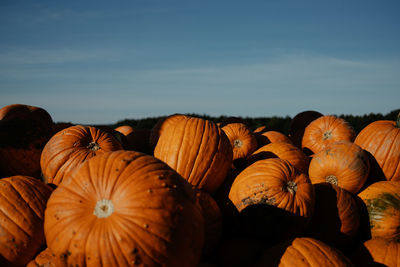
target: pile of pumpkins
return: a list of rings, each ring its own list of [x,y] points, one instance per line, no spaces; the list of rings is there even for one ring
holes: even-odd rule
[[[263,127],[252,129],[241,119],[233,117],[217,123],[197,117],[174,113],[161,119],[150,130],[137,130],[127,125],[113,129],[107,126],[74,125],[70,123],[54,123],[48,112],[40,107],[18,104],[13,104],[0,108],[0,266],[270,266],[366,266],[379,263],[388,266],[400,266],[400,145],[400,120],[372,122],[358,133],[342,118],[313,111],[304,111],[293,117],[289,135]]]

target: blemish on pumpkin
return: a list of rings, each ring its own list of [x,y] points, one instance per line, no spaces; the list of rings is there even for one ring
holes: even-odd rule
[[[149,228],[149,225],[147,224],[142,225],[145,227],[143,228],[147,228],[145,229]]]
[[[394,195],[389,193],[385,193],[381,194],[377,197],[373,199],[368,199],[365,201],[369,216],[370,220],[370,227],[373,228],[377,228],[380,226],[375,224],[373,222],[380,221],[383,216],[383,215],[388,209],[392,208],[398,210],[400,210],[400,200],[399,195],[395,194]]]
[[[167,184],[166,183],[162,183],[161,186],[163,187],[167,187]]]
[[[148,189],[147,191],[148,193],[152,193],[152,189]]]
[[[137,248],[136,247],[132,250],[131,254],[136,254],[137,252]]]

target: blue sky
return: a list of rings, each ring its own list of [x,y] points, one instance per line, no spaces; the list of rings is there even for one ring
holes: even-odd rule
[[[0,8],[0,106],[16,103],[35,105],[46,109],[56,121],[90,124],[110,124],[126,118],[141,118],[181,113],[238,116],[293,116],[302,111],[313,109],[325,114],[346,114],[387,113],[400,107],[400,2],[395,0],[316,1],[312,0],[226,1],[158,0],[102,1],[35,1],[1,0]]]

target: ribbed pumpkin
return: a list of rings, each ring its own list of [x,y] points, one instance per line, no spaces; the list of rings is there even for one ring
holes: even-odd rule
[[[255,267],[276,266],[317,267],[325,266],[336,267],[348,267],[353,265],[349,259],[338,250],[316,239],[303,237],[299,237],[277,245],[271,248],[267,249],[255,266]]]
[[[24,266],[32,259],[45,243],[45,239],[43,229],[44,212],[46,207],[46,203],[52,191],[52,189],[41,181],[35,178],[26,176],[14,176],[0,179],[0,259],[1,266]]]
[[[328,244],[338,248],[348,250],[352,247],[359,228],[360,219],[360,215],[356,201],[351,193],[335,185],[328,183],[321,183],[317,184],[314,184],[315,194],[315,207],[314,214],[308,228],[309,235]]]
[[[111,151],[119,150],[123,149],[120,143],[110,134],[95,127],[76,125],[63,130],[54,135],[46,144],[42,152],[40,164],[45,182],[57,185],[61,183],[65,179],[83,163],[86,160],[95,156]]]
[[[382,238],[374,238],[364,242],[359,248],[358,247],[352,256],[353,262],[359,266],[400,266],[400,243],[397,241],[389,240]]]
[[[21,104],[12,104],[4,107],[0,109],[0,173],[5,177],[16,175],[25,175],[40,178],[41,169],[40,168],[40,158],[43,147],[53,134],[53,122],[51,117],[47,111],[39,107]]]
[[[51,252],[49,248],[47,248],[40,253],[31,261],[25,266],[27,267],[66,267],[66,264],[63,262]]]
[[[400,240],[400,183],[393,181],[381,181],[372,184],[358,194],[358,195],[364,203],[368,211],[370,232],[372,238],[379,237],[394,240]]]
[[[359,132],[354,142],[371,154],[377,162],[380,168],[379,170],[372,170],[374,175],[378,175],[382,172],[386,180],[400,181],[400,112],[396,121],[383,120],[372,122]]]
[[[188,116],[181,114],[173,114],[163,118],[159,119],[155,125],[153,127],[150,132],[149,141],[149,145],[152,152],[153,152],[154,148],[155,148],[159,138],[164,129],[168,128],[176,122],[182,119],[184,119]]]
[[[307,110],[302,112],[301,112],[294,116],[291,121],[290,125],[289,136],[294,145],[300,148],[301,148],[302,140],[304,133],[306,127],[314,120],[324,115],[320,113],[321,112],[311,110]]]
[[[224,132],[214,123],[208,120],[192,117],[188,117],[178,120],[162,131],[154,151],[154,156],[159,159],[165,162],[190,183],[197,188],[205,190],[210,193],[215,192],[225,179],[228,171],[232,165],[233,152],[229,140]]]
[[[59,257],[64,257],[70,266],[193,266],[199,262],[204,239],[204,222],[201,212],[196,203],[196,196],[190,185],[173,170],[164,163],[151,156],[133,151],[115,151],[94,157],[84,162],[71,179],[60,184],[50,197],[46,208],[44,228],[48,247]]]
[[[337,117],[333,115],[325,115],[312,121],[305,129],[304,134],[302,140],[302,149],[308,154],[313,154],[317,153],[322,150],[328,145],[335,142],[343,140],[353,142],[356,135],[354,130],[348,122],[341,118]]]
[[[282,210],[295,222],[290,226],[296,228],[288,230],[290,233],[302,231],[312,216],[314,207],[314,189],[307,175],[298,171],[287,161],[277,158],[271,158],[269,159],[259,160],[246,168],[237,176],[232,185],[229,194],[229,198],[239,211],[242,212],[246,209],[256,205],[270,205]]]
[[[245,159],[252,153],[257,149],[257,141],[255,136],[251,130],[248,126],[242,123],[231,123],[221,128],[223,129],[229,140],[231,144],[233,151],[233,160]]]
[[[307,173],[308,171],[309,160],[307,156],[297,147],[290,143],[282,142],[278,142],[276,143],[271,143],[262,147],[258,149],[254,152],[248,157],[248,165],[249,165],[259,160],[264,159],[277,157],[288,161],[296,168],[300,171]]]
[[[319,152],[313,155],[309,167],[309,177],[312,183],[328,182],[338,186],[354,194],[358,193],[363,186],[369,175],[369,162],[367,153],[357,145],[351,142],[345,141],[340,141],[331,144]]]
[[[258,148],[259,148],[266,145],[270,143],[281,142],[292,143],[288,136],[278,131],[268,130],[270,131],[261,132],[257,132],[255,135],[257,140]]]

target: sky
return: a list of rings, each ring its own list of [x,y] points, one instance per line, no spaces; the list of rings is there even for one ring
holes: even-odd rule
[[[48,111],[55,122],[70,122],[78,124],[112,124],[125,119],[136,119],[182,113],[250,117],[293,116],[304,110],[315,110],[325,114],[352,114],[387,113],[400,107],[400,0],[343,0],[331,1],[309,0],[266,0],[262,1],[212,0],[178,0],[66,1],[0,0],[0,107],[18,103],[41,107]]]

